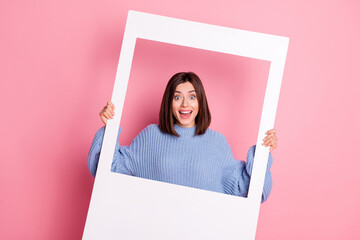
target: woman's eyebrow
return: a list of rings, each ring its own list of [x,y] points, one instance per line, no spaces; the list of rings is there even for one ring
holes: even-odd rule
[[[188,92],[188,93],[195,92],[195,90],[191,90],[189,91]],[[183,92],[178,91],[175,91],[175,93],[181,93]]]

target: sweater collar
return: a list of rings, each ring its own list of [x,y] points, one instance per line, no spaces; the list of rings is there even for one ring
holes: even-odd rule
[[[179,126],[180,125],[174,124],[174,128],[177,133],[178,133],[180,137],[185,137],[183,136],[191,137],[195,136],[196,129],[196,125],[193,127],[188,128]]]

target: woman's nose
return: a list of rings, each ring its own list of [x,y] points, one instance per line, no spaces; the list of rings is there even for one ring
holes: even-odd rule
[[[182,102],[182,106],[184,107],[188,106],[187,100],[185,97]]]

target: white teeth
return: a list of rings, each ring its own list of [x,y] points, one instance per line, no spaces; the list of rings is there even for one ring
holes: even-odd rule
[[[188,114],[192,112],[193,111],[178,111],[182,114]]]

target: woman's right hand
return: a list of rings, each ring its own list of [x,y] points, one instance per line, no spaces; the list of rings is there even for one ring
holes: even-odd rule
[[[102,121],[106,126],[106,124],[108,119],[113,119],[115,112],[114,113],[115,107],[111,101],[108,101],[106,106],[103,108],[99,114]]]

